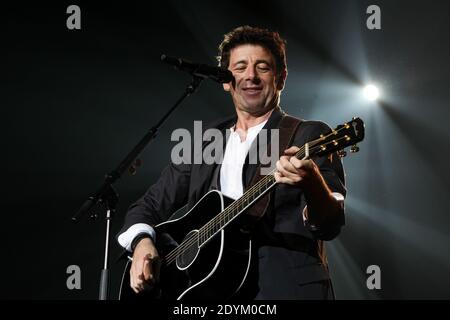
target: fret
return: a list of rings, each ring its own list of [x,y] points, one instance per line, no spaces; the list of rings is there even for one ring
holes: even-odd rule
[[[211,238],[210,237],[209,233],[209,229],[203,231],[204,235],[203,239],[201,243],[203,243],[207,241],[207,239]]]
[[[262,183],[255,188],[254,197],[253,199],[256,199],[262,192],[264,188],[264,184]]]
[[[218,217],[218,222],[217,224],[219,230],[221,227],[225,225],[224,216],[221,214],[220,214],[216,217]]]
[[[248,204],[258,197],[259,193],[260,193],[257,187],[253,192],[249,192],[248,200]]]
[[[220,230],[221,227],[220,222],[215,224],[214,225],[212,229],[212,234],[213,234]]]
[[[262,187],[265,191],[267,189],[270,184],[270,180],[269,179],[265,179],[263,183],[262,182]]]
[[[238,200],[237,204],[236,209],[238,212],[242,210],[244,208],[243,201],[245,199],[241,199],[239,200]]]

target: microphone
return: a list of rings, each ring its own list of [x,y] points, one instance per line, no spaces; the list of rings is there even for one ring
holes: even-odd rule
[[[211,66],[204,64],[193,63],[184,59],[167,56],[164,53],[161,57],[161,61],[168,64],[173,66],[179,70],[185,71],[195,76],[204,78],[208,78],[215,81],[219,83],[226,83],[231,82],[234,78],[232,74],[229,70],[219,67]]]

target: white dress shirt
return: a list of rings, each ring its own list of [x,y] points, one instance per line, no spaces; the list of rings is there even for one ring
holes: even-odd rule
[[[244,141],[241,140],[241,136],[231,127],[231,133],[227,142],[223,161],[220,172],[220,182],[221,192],[225,195],[233,199],[237,199],[243,195],[243,189],[242,172],[244,163],[249,150],[252,143],[266,123],[267,120],[257,125],[249,128],[248,128],[246,137]]]

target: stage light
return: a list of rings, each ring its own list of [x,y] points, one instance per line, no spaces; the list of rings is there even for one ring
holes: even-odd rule
[[[367,99],[371,101],[375,101],[379,96],[379,89],[374,85],[370,84],[370,85],[365,86],[363,91],[364,95]]]

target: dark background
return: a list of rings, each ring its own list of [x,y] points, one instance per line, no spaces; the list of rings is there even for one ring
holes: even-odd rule
[[[344,159],[347,177],[347,224],[339,238],[327,244],[329,258],[337,296],[341,299],[450,299],[448,280],[450,266],[449,203],[448,199],[450,178],[447,162],[449,155],[450,48],[448,39],[450,5],[445,1],[182,1],[168,0],[145,5],[132,1],[98,4],[81,1],[50,5],[43,1],[2,6],[2,64],[1,68],[2,154],[4,160],[1,231],[2,256],[0,297],[10,299],[96,299],[103,260],[104,224],[102,220],[72,224],[70,218],[87,197],[102,181],[104,174],[114,168],[131,148],[180,95],[190,77],[161,64],[158,57],[163,53],[212,64],[223,34],[240,25],[246,24],[276,29],[287,39],[289,76],[282,97],[282,106],[290,114],[304,118],[323,120],[333,127],[357,115],[366,122],[366,138],[359,153]],[[113,222],[113,235],[120,227],[127,207],[145,191],[169,160],[171,147],[170,134],[176,128],[192,128],[194,119],[208,121],[233,113],[231,100],[216,83],[205,81],[199,90],[169,119],[156,140],[142,155],[143,165],[136,176],[126,175],[116,186],[120,196],[120,206]],[[79,264],[82,274],[82,290],[67,290],[66,267]],[[381,290],[368,290],[366,286],[366,268],[373,263],[381,268]],[[380,5],[382,30],[368,30],[366,8],[372,4]],[[72,3],[81,7],[81,30],[68,30],[66,9]],[[370,102],[362,97],[362,86],[370,81],[378,84],[382,91],[381,102]],[[113,263],[112,268],[112,298],[117,295],[122,264]],[[111,259],[121,252],[114,241]]]

